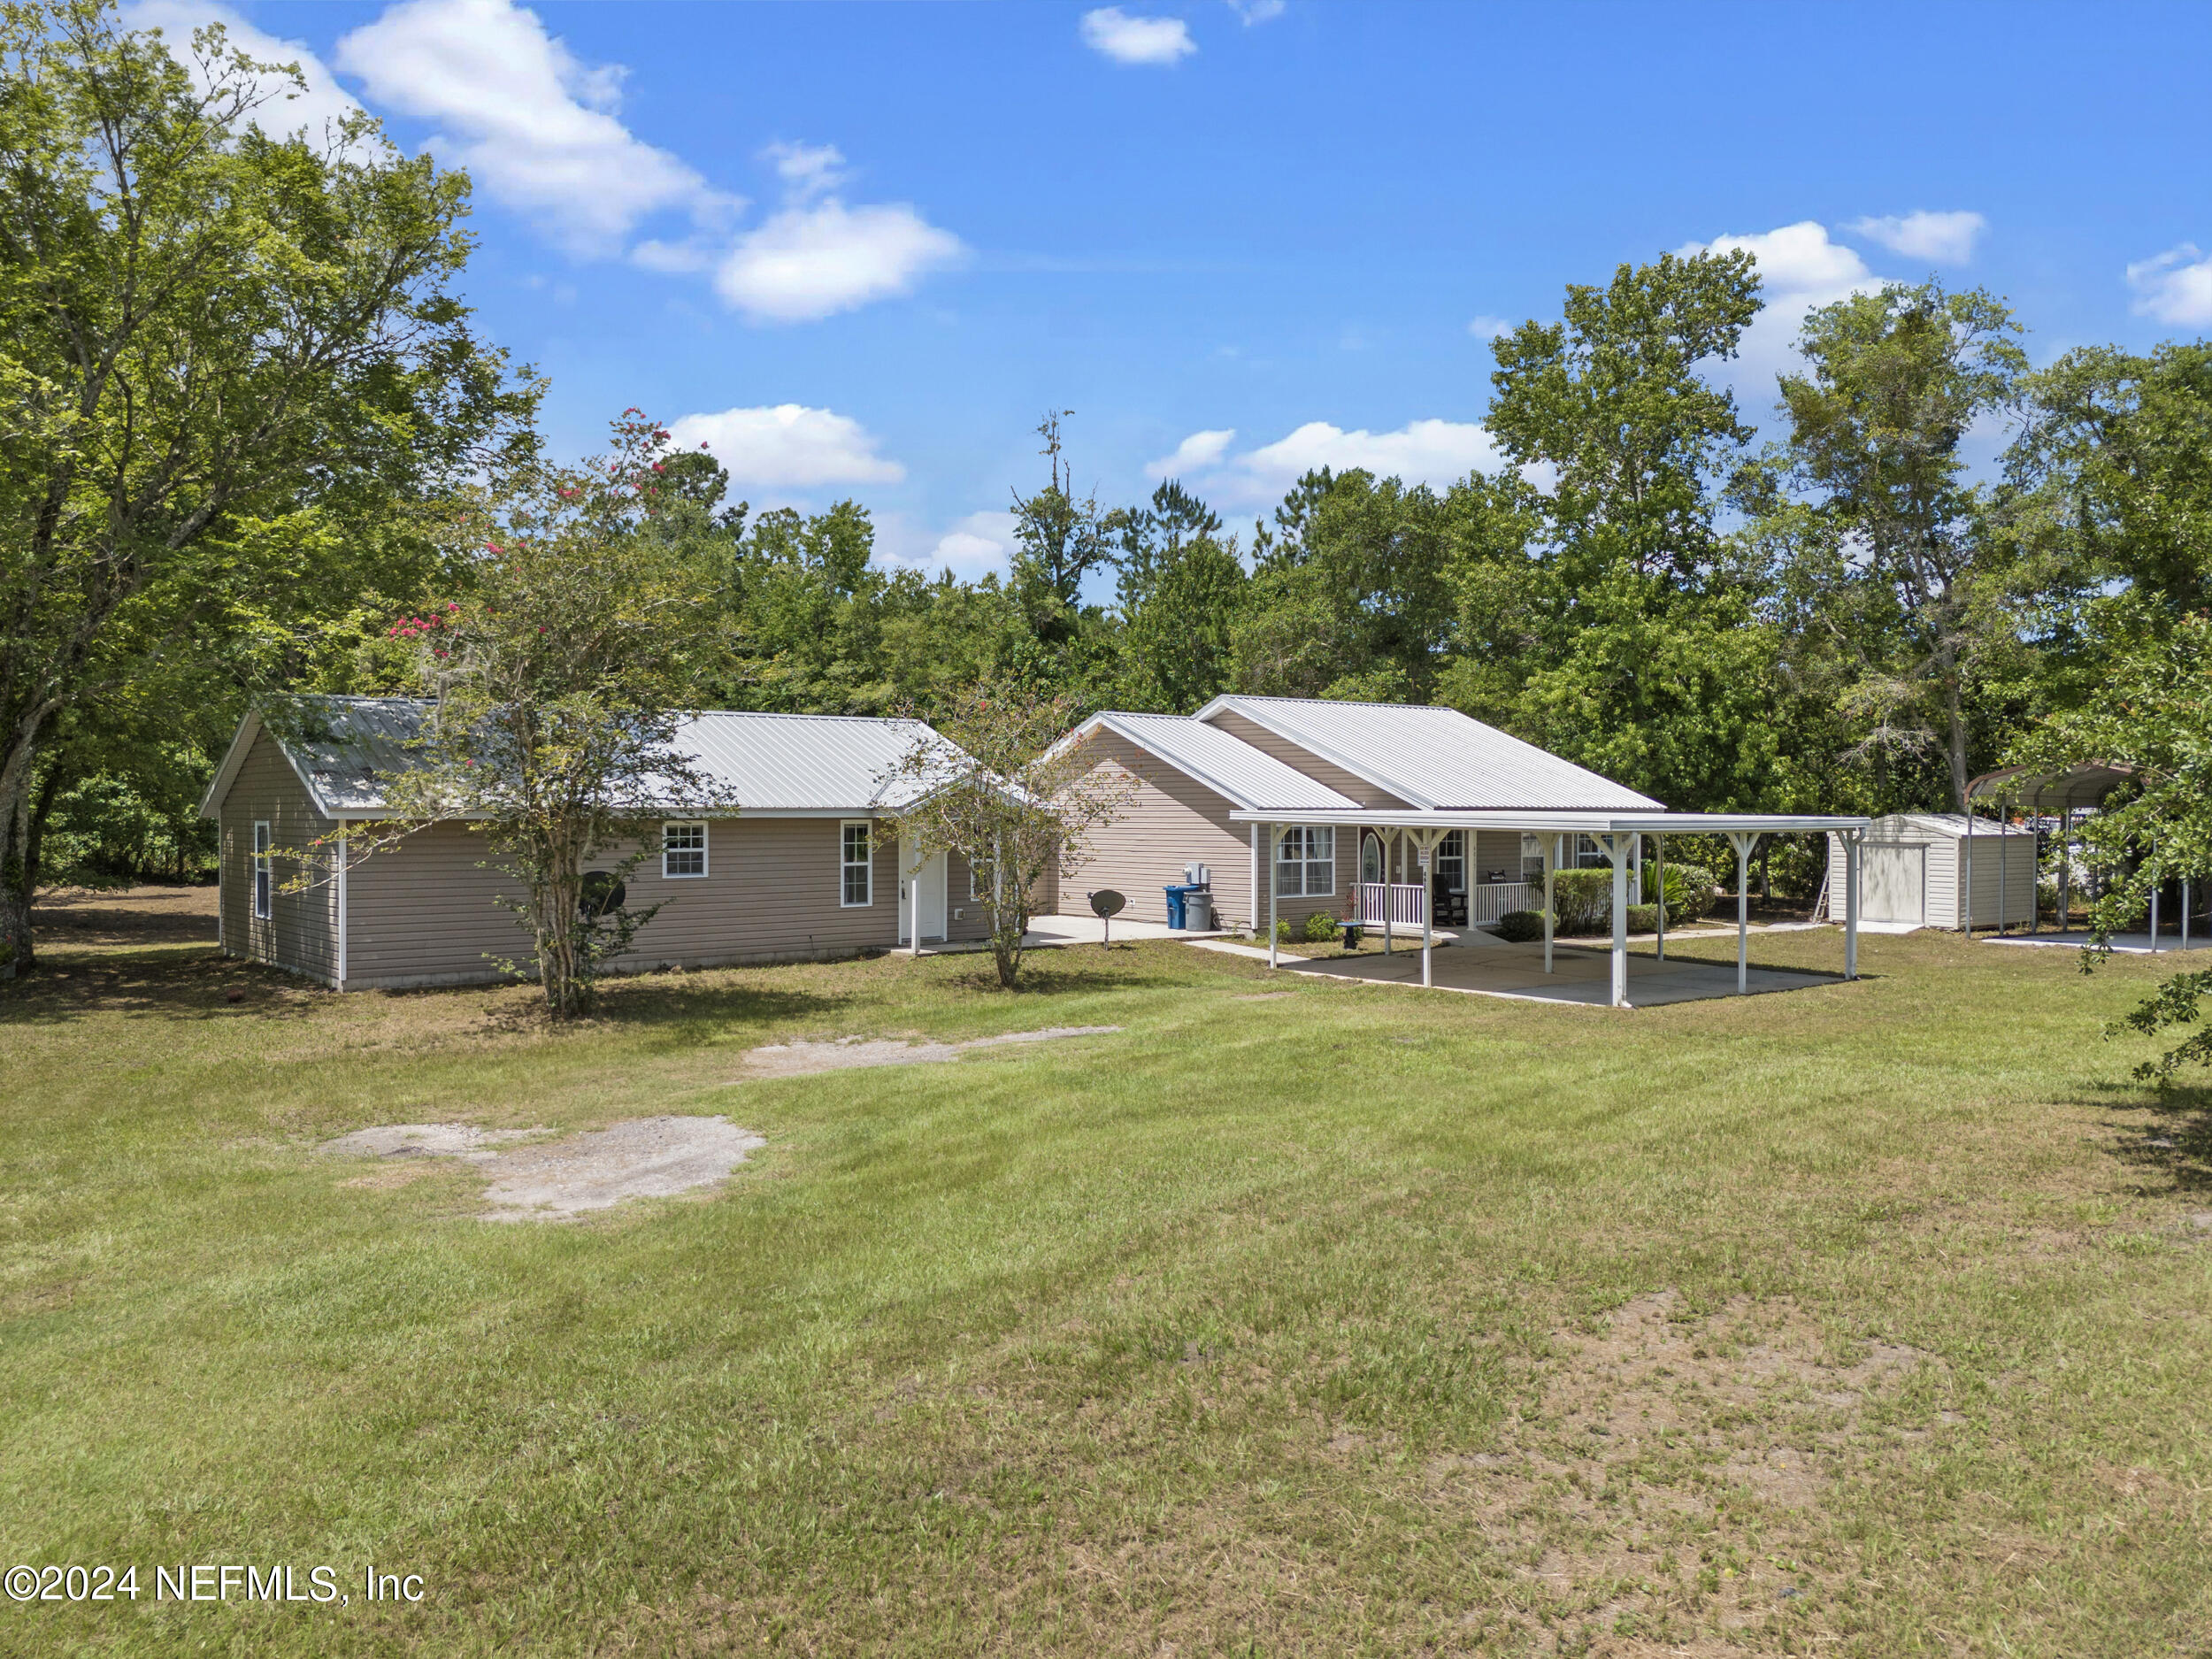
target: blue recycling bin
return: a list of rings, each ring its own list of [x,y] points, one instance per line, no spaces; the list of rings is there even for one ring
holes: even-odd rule
[[[1186,901],[1189,894],[1199,889],[1192,884],[1166,885],[1164,889],[1166,898],[1168,925],[1171,929],[1183,930],[1187,928],[1187,916]]]

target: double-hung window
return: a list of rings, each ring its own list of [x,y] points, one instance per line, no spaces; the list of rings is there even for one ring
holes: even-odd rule
[[[850,821],[841,825],[841,904],[846,908],[870,906],[872,902],[872,825],[866,821]]]
[[[705,821],[671,821],[664,823],[663,875],[664,879],[702,878],[708,874],[708,830]]]
[[[1284,830],[1276,863],[1276,889],[1279,897],[1333,896],[1335,890],[1333,830],[1331,826],[1292,826]]]
[[[252,827],[252,914],[257,919],[268,919],[272,914],[273,887],[273,841],[272,826],[269,821],[256,821]]]

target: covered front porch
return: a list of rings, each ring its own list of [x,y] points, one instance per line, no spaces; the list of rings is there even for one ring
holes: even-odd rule
[[[1267,941],[1270,966],[1283,966],[1277,942],[1277,901],[1286,838],[1320,826],[1377,837],[1410,850],[1410,870],[1396,858],[1384,874],[1414,878],[1369,882],[1364,868],[1348,899],[1351,918],[1417,949],[1418,984],[1436,987],[1438,850],[1452,837],[1463,847],[1479,847],[1484,832],[1532,836],[1540,850],[1541,881],[1490,885],[1525,889],[1509,908],[1540,909],[1545,918],[1542,943],[1517,948],[1467,943],[1453,953],[1453,988],[1499,995],[1539,995],[1541,1000],[1588,1001],[1621,1008],[1721,994],[1706,987],[1713,964],[1668,963],[1663,896],[1654,955],[1632,983],[1627,936],[1632,881],[1648,841],[1658,864],[1661,895],[1667,835],[1724,835],[1737,855],[1738,941],[1733,994],[1800,987],[1801,984],[1754,983],[1748,959],[1747,864],[1758,836],[1771,833],[1829,833],[1846,849],[1848,897],[1840,978],[1856,979],[1860,849],[1870,820],[1858,817],[1665,812],[1448,810],[1441,809],[1363,809],[1304,815],[1294,825],[1256,811],[1234,810],[1232,819],[1260,826],[1268,881]],[[1611,949],[1601,953],[1555,945],[1554,879],[1571,849],[1594,845],[1611,871]],[[1584,966],[1593,958],[1604,964],[1602,995],[1540,995],[1547,982],[1561,987],[1580,983]],[[1510,989],[1532,964],[1540,985],[1535,988]],[[1360,978],[1399,978],[1387,965],[1369,972],[1346,967]],[[1821,975],[1770,975],[1807,986],[1825,982]],[[1414,952],[1408,949],[1403,979],[1414,983]],[[1325,964],[1333,969],[1373,958],[1345,958]],[[1497,957],[1498,949],[1515,949],[1516,965]],[[1317,971],[1323,964],[1301,962],[1299,971]]]
[[[1385,956],[1372,954],[1281,961],[1285,970],[1308,975],[1411,986],[1529,1001],[1607,1007],[1613,998],[1609,951],[1584,946],[1556,946],[1548,966],[1540,944],[1515,945],[1494,940],[1436,952],[1425,979],[1417,949]],[[1630,1005],[1643,1007],[1729,996],[1801,989],[1836,982],[1842,975],[1746,966],[1740,988],[1736,964],[1675,956],[1662,958],[1640,949],[1628,953],[1626,965]]]

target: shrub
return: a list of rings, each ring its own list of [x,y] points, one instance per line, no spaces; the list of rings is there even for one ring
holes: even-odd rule
[[[1509,942],[1529,942],[1541,939],[1544,932],[1545,916],[1543,911],[1525,910],[1507,913],[1501,918],[1496,930],[1501,937]]]
[[[1664,879],[1669,926],[1673,926],[1694,922],[1708,914],[1713,907],[1716,879],[1710,870],[1694,864],[1669,862]],[[1644,867],[1644,898],[1656,903],[1655,862],[1647,861]]]
[[[1647,933],[1655,932],[1658,925],[1659,908],[1655,903],[1647,904],[1634,904],[1626,908],[1626,930],[1632,933]]]
[[[1560,871],[1554,875],[1553,904],[1559,933],[1566,935],[1586,935],[1609,932],[1612,874],[1609,868]]]
[[[1325,911],[1317,911],[1309,917],[1303,925],[1302,939],[1310,942],[1332,942],[1337,939],[1340,926],[1337,917]]]
[[[1275,939],[1278,945],[1286,945],[1295,942],[1295,935],[1292,922],[1286,919],[1279,919],[1275,925]]]

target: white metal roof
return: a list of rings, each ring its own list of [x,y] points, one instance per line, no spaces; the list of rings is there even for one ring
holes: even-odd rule
[[[863,814],[907,803],[921,787],[914,780],[885,786],[892,771],[921,739],[941,746],[949,758],[959,752],[921,721],[741,711],[702,711],[686,717],[673,741],[716,790],[746,814]],[[297,716],[267,726],[257,713],[248,714],[201,803],[202,816],[213,817],[257,735],[264,728],[276,741],[325,818],[374,818],[386,807],[380,780],[405,771],[414,763],[409,746],[430,705],[419,699],[330,696],[299,700]]]
[[[1102,728],[1112,731],[1174,769],[1198,781],[1240,808],[1294,812],[1313,810],[1356,810],[1358,803],[1217,726],[1191,717],[1110,711],[1094,716],[1075,733],[1077,738]]]
[[[1455,810],[1664,810],[1661,803],[1449,708],[1233,695],[1216,697],[1193,717],[1202,721],[1226,711],[1242,717],[1417,807]]]

